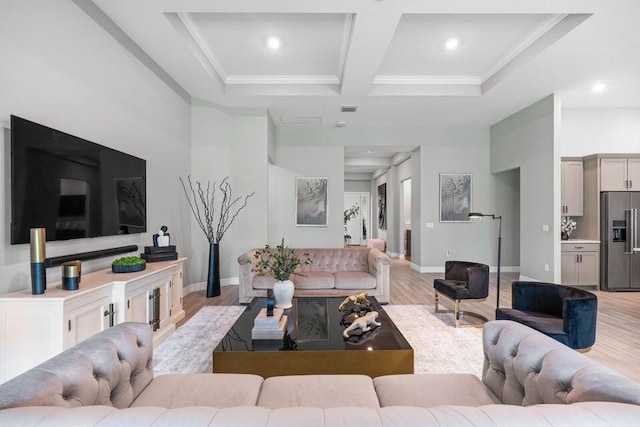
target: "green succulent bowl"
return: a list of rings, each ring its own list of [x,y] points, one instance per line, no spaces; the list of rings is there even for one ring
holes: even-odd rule
[[[128,257],[122,257],[116,260],[112,264],[112,272],[117,273],[126,273],[142,271],[146,268],[146,261],[136,256],[130,256]]]

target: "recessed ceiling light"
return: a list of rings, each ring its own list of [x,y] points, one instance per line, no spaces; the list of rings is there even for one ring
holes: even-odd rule
[[[280,39],[279,39],[276,37],[271,37],[267,40],[267,44],[269,48],[273,50],[277,50],[280,48],[281,44]]]
[[[604,91],[606,89],[606,85],[605,84],[601,82],[598,82],[594,84],[592,88],[592,91],[596,93],[600,93]]]
[[[459,40],[455,38],[453,38],[448,40],[447,41],[445,45],[445,46],[447,50],[455,50],[459,45]]]
[[[338,127],[344,127],[348,124],[344,121],[338,121],[335,126]]]

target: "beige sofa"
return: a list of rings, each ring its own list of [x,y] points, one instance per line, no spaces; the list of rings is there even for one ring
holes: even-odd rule
[[[336,426],[340,425],[409,426],[475,425],[482,426],[568,426],[635,425],[640,418],[640,384],[619,375],[582,355],[526,326],[508,321],[496,321],[485,324],[483,340],[485,359],[482,380],[470,374],[394,375],[374,378],[358,375],[333,375],[274,377],[266,379],[249,374],[183,374],[152,377],[152,340],[149,325],[137,323],[120,324],[89,339],[0,386],[0,425],[21,426],[44,425],[157,426]]]
[[[375,296],[380,303],[385,304],[389,302],[389,270],[390,260],[388,256],[377,249],[367,248],[356,248],[310,249],[295,249],[298,254],[308,253],[313,264],[307,265],[300,265],[297,270],[301,275],[291,275],[290,279],[295,283],[295,295],[319,295],[324,296],[339,295],[350,295],[364,290],[371,296]],[[254,259],[256,248],[243,254],[238,258],[239,270],[239,303],[248,305],[254,297],[266,297],[266,290],[272,288],[275,280],[271,275],[261,276],[251,270],[253,266],[249,261]]]

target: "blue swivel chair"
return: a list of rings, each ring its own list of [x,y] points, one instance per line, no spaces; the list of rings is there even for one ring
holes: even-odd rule
[[[511,320],[524,324],[545,334],[574,349],[585,352],[589,350],[594,343],[596,335],[597,297],[592,293],[582,289],[552,283],[515,281],[512,285],[512,309],[498,308],[496,314],[496,320]]]

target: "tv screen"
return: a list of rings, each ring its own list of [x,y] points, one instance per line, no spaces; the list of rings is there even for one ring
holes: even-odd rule
[[[62,240],[146,232],[146,161],[141,159],[54,129],[11,115],[11,244],[29,243],[31,228],[45,228],[47,241]]]

